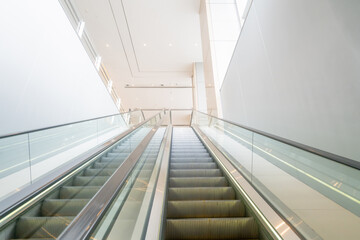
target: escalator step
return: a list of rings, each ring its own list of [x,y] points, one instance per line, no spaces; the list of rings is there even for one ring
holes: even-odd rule
[[[54,238],[16,238],[16,239],[17,240],[54,240]],[[11,239],[11,240],[15,240],[15,239]]]
[[[172,145],[172,151],[181,150],[192,150],[190,151],[202,150],[206,149],[203,145],[199,145],[195,146],[191,145],[187,146],[176,145]]]
[[[129,154],[132,152],[127,148],[116,148],[112,150],[112,152],[117,153],[125,153]]]
[[[170,177],[218,177],[222,176],[222,172],[218,169],[190,169],[188,170],[170,170]]]
[[[204,147],[202,143],[198,141],[190,142],[184,142],[174,141],[172,144],[172,146],[182,148],[186,147],[190,147],[199,148]]]
[[[121,152],[117,153],[109,152],[107,153],[107,157],[111,157],[121,159],[125,159],[129,154],[130,153],[125,153]]]
[[[187,151],[186,153],[171,153],[171,157],[173,158],[180,157],[185,157],[189,156],[195,158],[210,157],[209,153],[208,152],[202,153],[194,153],[191,151],[192,152]]]
[[[97,162],[102,163],[109,163],[111,162],[116,163],[120,163],[124,161],[124,159],[118,159],[111,157],[102,157],[100,161]]]
[[[73,186],[101,186],[107,181],[109,177],[105,176],[79,176],[75,177],[73,182]]]
[[[211,157],[205,158],[195,158],[191,157],[189,158],[173,158],[171,159],[171,163],[186,163],[190,162],[188,163],[194,162],[192,163],[208,162],[214,162],[214,161]]]
[[[189,149],[185,148],[183,149],[174,149],[173,148],[172,153],[180,154],[184,153],[188,153],[189,151]],[[208,153],[206,149],[204,148],[202,149],[192,149],[191,152],[194,153]]]
[[[65,186],[60,189],[60,198],[63,199],[89,199],[93,197],[100,188],[101,187],[93,186],[82,187],[80,186]]]
[[[64,229],[68,226],[73,219],[73,217],[21,217],[18,221],[16,227],[16,238],[51,238],[53,239],[59,236]]]
[[[216,169],[217,167],[216,163],[214,162],[210,163],[172,163],[170,164],[170,168],[174,170],[175,169]]]
[[[84,206],[88,203],[89,199],[70,199],[72,200],[66,199],[45,199],[42,204],[41,210],[42,216],[75,216],[82,210]]]
[[[170,201],[189,200],[231,200],[235,199],[235,192],[232,187],[195,187],[191,188],[169,188],[168,196],[168,200]]]
[[[102,157],[101,158],[100,162],[108,162],[113,161],[113,158],[111,157],[104,157],[106,156]]]
[[[208,218],[231,217],[243,217],[245,214],[245,208],[243,203],[239,200],[220,200],[222,201],[214,200],[207,200],[203,201],[169,201],[167,211],[167,218]]]
[[[228,186],[228,183],[225,177],[190,177],[188,178],[169,178],[169,187],[223,187]]]
[[[166,239],[174,240],[175,239],[227,239],[225,240],[234,239],[256,239],[259,237],[257,225],[253,218],[201,218],[199,219],[168,219],[166,225],[167,230],[166,233]]]
[[[114,173],[116,169],[114,168],[95,169],[93,168],[87,168],[84,172],[84,176],[110,176]]]
[[[93,168],[118,168],[121,164],[122,160],[121,162],[119,161],[115,162],[95,162],[93,166]]]

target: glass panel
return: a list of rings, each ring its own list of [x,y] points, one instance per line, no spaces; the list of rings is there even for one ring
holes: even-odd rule
[[[0,201],[10,195],[21,190],[24,187],[31,183],[31,173],[30,169],[28,135],[26,134],[5,138],[0,139]]]
[[[74,124],[73,124],[32,133],[29,134],[30,146],[30,152],[32,171],[32,176],[33,180],[37,179],[52,170],[62,165],[75,157],[97,145],[97,121],[95,120]]]
[[[358,229],[349,229],[344,233],[339,233],[339,229],[345,229],[354,224],[360,224],[360,180],[359,171],[355,169],[296,148],[258,134],[254,134],[253,183],[282,213],[294,225],[307,237],[312,237],[310,229],[315,230],[322,238],[334,237],[341,238],[340,235],[347,234],[349,240],[353,234],[359,234]],[[335,227],[337,227],[336,231],[332,232]]]
[[[143,116],[141,111],[140,110],[136,110],[136,111],[129,112],[127,116],[128,125],[131,126],[135,125],[145,120]]]
[[[126,182],[126,184],[120,192],[95,231],[91,239],[114,239],[120,236],[124,239],[142,239],[143,232],[147,221],[152,199],[152,194],[154,190],[155,184],[149,184],[151,180],[156,178],[160,165],[157,161],[158,154],[165,130],[165,128],[160,128],[155,134],[151,141],[142,155]]]
[[[360,172],[356,169],[297,148],[256,133],[222,120],[194,111],[193,118],[193,124],[197,125],[209,138],[227,157],[259,192],[278,211],[304,236],[309,239],[356,239],[360,234],[360,229],[355,226],[360,226]]]
[[[54,177],[60,174],[56,172],[58,168],[76,158],[76,157],[122,133],[130,127],[125,121],[125,119],[132,119],[133,123],[138,123],[143,120],[141,111],[135,111],[129,113],[96,119],[73,124],[66,125],[33,132],[26,134],[11,137],[7,137],[0,139],[0,183],[2,187],[0,191],[0,201],[30,184],[48,175],[54,175]],[[148,124],[143,127],[149,126]]]
[[[229,124],[214,118],[211,121],[211,126],[205,126],[201,125],[200,128],[209,138],[227,157],[232,159],[232,161],[238,168],[245,177],[249,180],[251,180],[252,162],[252,132]]]
[[[71,222],[74,218],[86,205],[121,165],[151,130],[153,126],[150,122],[147,122],[119,141],[114,143],[111,147],[98,156],[90,160],[75,170],[77,172],[72,177],[68,179],[38,202],[31,206],[31,210],[25,212],[18,216],[11,223],[1,227],[0,232],[0,236],[7,236],[6,239],[23,238],[21,239],[30,238],[34,239],[43,238],[57,238],[61,233]],[[41,141],[52,151],[57,144],[61,146],[61,141],[56,144],[56,140],[67,140],[62,138],[56,138],[63,132],[47,131],[47,135],[34,135],[38,138],[33,137],[33,141]],[[55,164],[54,162],[49,162],[49,158],[42,160],[38,164],[46,163],[46,165]],[[148,152],[147,157],[153,156],[153,152]],[[28,224],[26,228],[22,227],[22,223]],[[80,126],[82,130],[87,129],[83,126]],[[71,139],[72,144],[77,141]],[[142,161],[144,167],[141,169],[145,169],[145,163]],[[39,147],[39,154],[41,154],[41,148]],[[96,137],[91,139],[96,142]],[[52,135],[55,139],[51,139]],[[40,142],[35,143],[40,145]]]
[[[121,115],[116,115],[110,117],[102,118],[97,120],[97,133],[98,141],[97,139],[98,144],[105,142],[111,138],[125,131],[128,127],[123,118]]]

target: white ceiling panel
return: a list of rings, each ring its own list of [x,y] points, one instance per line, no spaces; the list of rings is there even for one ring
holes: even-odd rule
[[[92,41],[97,52],[102,58],[102,62],[108,73],[119,96],[126,102],[133,102],[132,96],[127,94],[125,100],[122,96],[128,90],[124,88],[126,84],[137,85],[157,85],[161,84],[168,85],[187,85],[191,84],[193,69],[193,63],[202,61],[201,37],[199,13],[200,0],[72,0],[73,4],[86,24],[85,29]]]

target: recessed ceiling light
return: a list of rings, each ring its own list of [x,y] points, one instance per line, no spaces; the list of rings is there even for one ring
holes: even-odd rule
[[[195,43],[194,46],[197,47],[198,45],[198,43]]]
[[[148,45],[145,43],[143,43],[143,46],[146,47]]]
[[[171,43],[169,43],[168,46],[171,47],[174,45]]]
[[[107,42],[106,47],[110,47],[110,46]]]

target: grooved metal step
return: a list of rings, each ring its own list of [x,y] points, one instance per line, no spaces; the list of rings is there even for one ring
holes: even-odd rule
[[[220,200],[222,201],[214,200],[205,200],[201,201],[168,201],[167,216],[169,218],[208,218],[231,217],[243,217],[245,214],[245,208],[243,204],[242,204],[240,200]]]
[[[107,181],[109,177],[107,176],[78,176],[74,178],[73,182],[73,186],[101,186]]]
[[[178,169],[174,170],[170,170],[170,177],[218,177],[222,176],[222,172],[218,169],[185,169],[187,170],[181,169]]]
[[[168,196],[168,200],[172,201],[173,200],[224,200],[235,199],[235,192],[232,187],[193,187],[189,188],[169,188]]]
[[[190,156],[195,158],[208,157],[210,156],[208,152],[202,153],[195,153],[191,152],[187,152],[185,153],[173,153],[172,152],[171,157],[185,157]]]
[[[191,128],[174,128],[170,163],[167,201],[167,215],[165,235],[165,239],[187,239],[191,240],[202,239],[250,239],[254,240],[259,238],[258,227],[253,218],[246,217],[245,205],[236,196],[234,189],[230,187],[228,182],[207,150],[194,133]]]
[[[93,168],[89,168],[84,171],[84,176],[110,176],[114,173],[116,169],[114,168],[109,168],[99,169]]]
[[[190,177],[188,178],[169,178],[169,187],[223,187],[228,186],[228,182],[225,177]]]
[[[100,188],[101,187],[93,186],[89,186],[85,187],[81,186],[65,186],[60,189],[60,195],[59,193],[60,199],[89,199],[93,197]]]
[[[184,153],[188,153],[190,151],[186,148],[182,148],[180,149],[174,149],[173,148],[172,153],[180,154]],[[200,149],[191,149],[191,152],[194,153],[207,153],[207,150],[204,148]]]
[[[88,203],[89,199],[45,199],[42,204],[41,211],[42,216],[76,216],[87,203]]]
[[[15,234],[17,238],[54,238],[58,237],[61,233],[73,219],[73,217],[21,217],[18,221],[16,225],[16,234]]]
[[[209,157],[210,158],[172,158],[171,164],[172,163],[192,163],[209,162],[213,162],[213,159]]]
[[[120,161],[118,162],[111,162],[107,163],[103,162],[97,162],[93,164],[93,168],[118,168],[120,166],[121,162]]]
[[[198,239],[222,239],[226,240],[233,239],[258,239],[258,226],[253,218],[241,217],[243,218],[206,218],[184,219],[168,219],[166,222],[166,239],[172,239],[170,240],[179,239],[189,240]]]
[[[216,163],[212,162],[210,163],[172,163],[170,164],[170,168],[174,170],[177,169],[216,169],[217,167]]]

